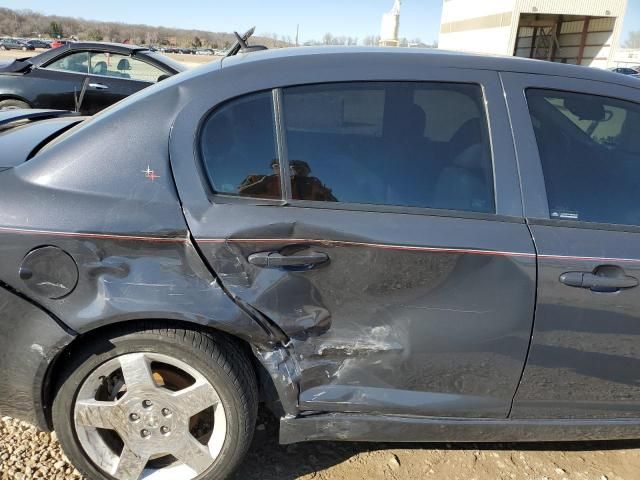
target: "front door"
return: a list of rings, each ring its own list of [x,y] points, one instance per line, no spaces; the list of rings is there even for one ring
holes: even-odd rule
[[[591,418],[640,417],[640,201],[640,90],[607,83],[543,76],[505,74],[504,79],[513,121],[523,182],[525,210],[536,245],[539,261],[537,308],[531,350],[521,386],[515,399],[513,417],[538,417]]]
[[[23,77],[25,91],[38,92],[32,103],[35,108],[68,110],[72,111],[76,109],[76,102],[80,97],[84,82],[87,77],[88,69],[88,52],[76,52],[64,56],[42,67],[36,68],[28,74]]]
[[[202,252],[230,294],[271,321],[291,340],[290,345],[300,367],[300,407],[304,410],[363,412],[441,416],[505,418],[520,379],[529,343],[534,305],[536,266],[532,239],[521,217],[517,174],[504,101],[496,73],[436,69],[420,73],[421,81],[329,83],[294,87],[219,99],[218,106],[204,119],[197,139],[198,175],[185,174],[190,130],[176,122],[170,152],[189,226]],[[209,194],[207,202],[193,201],[201,182]],[[190,114],[184,121],[200,122]],[[199,180],[188,183],[182,175]]]

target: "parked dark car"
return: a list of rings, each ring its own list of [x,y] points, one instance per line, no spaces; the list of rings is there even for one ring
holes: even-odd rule
[[[79,105],[82,113],[91,115],[150,85],[184,70],[184,66],[162,55],[134,45],[112,44],[97,42],[74,42],[45,52],[34,57],[19,59],[4,65],[0,65],[0,110],[11,108],[39,108],[73,110]]]
[[[615,67],[617,68],[613,68],[609,69],[613,72],[625,75],[638,75],[638,70],[628,67]]]
[[[35,50],[33,46],[22,40],[10,38],[2,38],[0,41],[0,51],[7,50],[20,50],[24,51]]]
[[[51,48],[51,43],[47,42],[43,40],[35,39],[30,39],[32,40],[27,40],[26,43],[30,45],[36,49],[47,49]]]
[[[304,48],[246,54],[215,62],[150,87],[87,120],[44,112],[3,112],[0,151],[14,153],[0,157],[0,247],[0,412],[56,431],[66,454],[89,479],[134,479],[153,474],[177,480],[225,478],[242,459],[250,444],[259,400],[265,402],[280,419],[280,443],[316,440],[468,442],[627,439],[640,437],[640,297],[637,292],[640,275],[640,89],[637,81],[607,71],[523,59],[471,56],[414,49]]]

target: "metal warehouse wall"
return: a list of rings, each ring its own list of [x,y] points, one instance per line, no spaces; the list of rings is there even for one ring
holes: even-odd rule
[[[617,18],[608,17],[604,18],[589,18],[587,26],[585,20],[569,21],[563,22],[557,34],[558,44],[553,51],[553,61],[559,62],[592,66],[606,67],[611,54],[611,43]],[[533,27],[520,27],[514,54],[519,57],[545,59],[549,52],[540,48],[541,44],[540,32],[536,32]]]
[[[530,13],[538,12],[548,14],[570,14],[592,16],[611,16],[618,17],[624,15],[626,8],[627,0],[517,0],[511,3],[514,3],[514,11]],[[493,3],[490,1],[484,1],[480,3]]]
[[[515,5],[515,0],[495,0],[491,1],[465,0],[444,0],[439,41],[439,47],[443,49],[487,53],[510,54],[509,45],[511,34],[512,13]]]
[[[521,43],[523,39],[518,40],[518,22],[522,13],[546,15],[574,15],[600,17],[610,17],[610,19],[593,19],[587,44],[602,44],[602,47],[588,47],[584,57],[598,58],[589,64],[604,67],[611,63],[621,33],[623,17],[626,11],[627,0],[444,0],[439,41],[439,47],[443,49],[510,55],[514,53],[517,39],[519,53],[525,51],[526,45]],[[572,26],[562,26],[564,45],[572,45],[569,34],[582,32],[566,30],[572,28],[582,28],[583,22],[577,22]],[[568,57],[574,56],[570,49],[559,52]],[[599,31],[608,30],[608,34]]]

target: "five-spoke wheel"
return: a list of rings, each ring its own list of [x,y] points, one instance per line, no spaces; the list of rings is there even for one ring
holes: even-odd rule
[[[227,337],[186,330],[159,329],[132,332],[109,339],[112,349],[99,355],[91,355],[91,346],[80,351],[54,402],[54,424],[67,455],[90,478],[126,480],[146,479],[151,480],[170,479],[181,480],[223,478],[233,469],[248,447],[253,429],[257,399],[255,379],[248,360],[233,341]],[[100,344],[104,339],[94,339]]]

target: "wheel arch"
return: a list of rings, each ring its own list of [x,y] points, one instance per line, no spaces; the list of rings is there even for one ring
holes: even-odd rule
[[[60,385],[65,368],[66,361],[79,352],[86,340],[95,337],[109,338],[117,335],[161,328],[171,328],[203,331],[212,333],[216,335],[222,335],[231,340],[250,361],[259,386],[260,400],[266,402],[275,414],[280,416],[284,415],[278,387],[274,382],[273,377],[259,358],[255,353],[260,347],[253,344],[247,339],[214,327],[189,321],[167,318],[146,318],[125,320],[113,323],[105,324],[79,334],[68,344],[64,347],[50,363],[46,371],[41,388],[41,397],[42,415],[38,415],[46,422],[43,426],[50,430],[53,430],[52,413],[52,404]]]
[[[31,109],[35,107],[34,106],[32,102],[31,102],[27,99],[19,95],[13,94],[0,94],[0,101],[9,100],[15,100],[23,102],[29,105]]]

